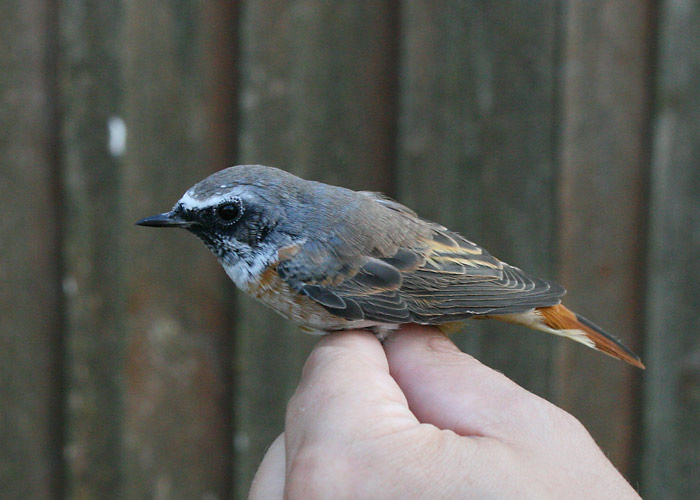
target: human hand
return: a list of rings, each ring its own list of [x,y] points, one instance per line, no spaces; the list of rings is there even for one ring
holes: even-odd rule
[[[571,415],[529,392],[465,354],[435,328],[411,325],[394,334],[383,348],[371,333],[357,331],[334,333],[321,339],[306,363],[299,387],[288,405],[285,432],[270,447],[256,475],[250,494],[250,500],[379,499],[612,499],[619,500],[640,498],[602,453],[583,426]]]

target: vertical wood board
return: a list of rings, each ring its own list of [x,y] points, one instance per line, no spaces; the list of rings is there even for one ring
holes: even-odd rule
[[[659,28],[658,74],[656,87],[651,186],[648,276],[645,353],[648,369],[645,375],[645,394],[642,476],[642,494],[649,499],[679,500],[697,497],[700,493],[700,288],[697,278],[700,274],[700,127],[700,7],[695,3],[666,1],[662,4]]]
[[[119,201],[120,191],[119,153],[115,129],[110,137],[110,123],[113,128],[118,126],[121,89],[119,54],[120,3],[116,1],[94,3],[72,0],[62,3],[60,14],[61,55],[59,84],[62,115],[62,131],[61,138],[64,229],[64,285],[66,312],[65,370],[66,375],[65,422],[66,498],[120,498],[121,475],[120,452],[122,403],[123,315],[121,288]]]
[[[57,180],[55,83],[52,72],[55,64],[53,10],[47,2],[29,1],[4,2],[0,22],[0,155],[0,205],[3,215],[0,222],[0,373],[0,498],[11,500],[28,499],[47,500],[61,496],[61,374],[60,365],[62,317],[60,283],[60,209],[58,198]]]
[[[568,289],[567,304],[574,310],[598,324],[636,350],[641,344],[643,280],[645,193],[648,156],[649,68],[651,40],[650,21],[651,3],[619,0],[604,0],[595,2],[571,2],[564,16],[565,39],[563,57],[560,199],[560,243],[561,281]],[[640,372],[619,362],[568,343],[562,350],[559,380],[561,404],[585,425],[616,466],[628,475],[635,465]]]

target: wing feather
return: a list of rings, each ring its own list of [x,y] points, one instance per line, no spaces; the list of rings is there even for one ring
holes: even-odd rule
[[[393,323],[417,322],[427,324],[437,324],[490,314],[510,314],[558,304],[565,290],[558,284],[530,276],[522,271],[499,260],[474,243],[438,225],[415,219],[419,223],[426,225],[429,230],[416,233],[423,236],[396,245],[387,256],[372,250],[366,254],[347,255],[347,248],[332,244],[332,239],[324,243],[314,242],[306,245],[299,251],[280,259],[278,266],[279,275],[295,289],[311,298],[332,313],[348,319],[361,319]],[[391,200],[382,198],[378,201],[403,217],[414,217],[411,211]],[[309,270],[309,261],[315,265]],[[375,193],[362,193],[369,197]]]

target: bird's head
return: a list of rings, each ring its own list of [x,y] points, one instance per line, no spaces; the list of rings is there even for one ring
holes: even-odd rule
[[[215,173],[194,185],[180,199],[170,211],[139,220],[138,225],[154,227],[177,227],[186,229],[201,239],[217,257],[229,274],[244,274],[241,276],[230,276],[239,284],[273,258],[278,248],[294,239],[295,225],[285,224],[290,197],[295,196],[299,179],[281,170],[255,165],[243,165],[228,168]]]

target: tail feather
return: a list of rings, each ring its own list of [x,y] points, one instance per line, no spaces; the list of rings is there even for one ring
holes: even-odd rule
[[[644,369],[645,367],[638,356],[614,337],[590,321],[576,314],[564,306],[560,304],[553,306],[535,308],[525,312],[495,315],[488,315],[487,317],[521,325],[537,330],[565,337],[597,350],[635,366]]]
[[[644,369],[645,367],[638,356],[614,337],[592,322],[560,304],[553,306],[534,309],[542,319],[542,326],[547,328],[537,328],[556,334],[566,336],[589,346],[613,357],[624,361],[634,366]]]

